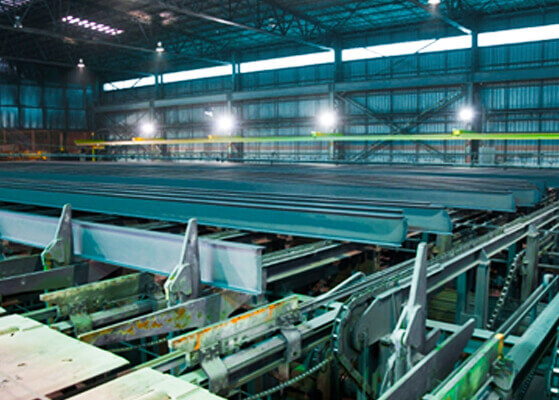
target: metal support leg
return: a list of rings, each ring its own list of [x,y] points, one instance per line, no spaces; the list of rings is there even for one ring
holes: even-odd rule
[[[539,243],[538,239],[539,235],[537,229],[534,225],[531,225],[528,234],[526,248],[526,265],[524,271],[524,278],[522,284],[521,300],[525,300],[535,288],[538,281],[537,270],[538,261]]]
[[[370,374],[370,350],[368,346],[366,346],[360,355],[358,361],[360,374],[365,378],[366,382],[370,383],[369,382]],[[362,388],[358,388],[357,400],[367,400],[367,396],[366,392]]]
[[[436,247],[438,251],[439,255],[450,250],[452,246],[452,235],[437,235],[436,240]]]
[[[476,328],[483,328],[486,326],[488,314],[489,289],[490,275],[490,261],[484,251],[480,258],[480,263],[477,268],[476,275],[475,302],[474,309],[476,320]]]
[[[456,323],[461,325],[463,317],[466,312],[467,297],[468,293],[467,288],[467,271],[458,276],[456,284],[457,286],[456,314]]]

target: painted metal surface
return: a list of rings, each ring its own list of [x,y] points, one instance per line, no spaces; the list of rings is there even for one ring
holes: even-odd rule
[[[179,260],[183,238],[179,235],[78,221],[72,221],[74,240],[75,255],[88,259],[166,275],[171,272]],[[202,275],[210,279],[216,279],[216,286],[258,294],[262,289],[262,280],[257,282],[253,276],[260,276],[262,265],[261,258],[262,246],[212,240],[201,238],[200,247],[205,249],[201,258]],[[0,211],[0,235],[2,239],[35,247],[44,248],[51,242],[58,224],[57,218],[5,211]],[[212,280],[203,283],[213,285]],[[226,286],[224,278],[229,279]],[[123,249],[134,249],[130,251],[123,251]],[[230,270],[239,272],[234,274]]]
[[[395,217],[403,213],[412,229],[437,233],[451,233],[452,226],[446,210],[442,207],[425,202],[399,200],[351,199],[338,196],[334,197],[310,195],[287,195],[282,193],[266,194],[255,193],[251,191],[239,192],[231,192],[218,189],[212,190],[203,187],[183,188],[169,187],[164,190],[145,185],[136,185],[112,187],[101,186],[92,182],[87,182],[87,190],[75,184],[48,181],[48,190],[71,194],[95,193],[101,195],[121,197],[128,195],[133,198],[167,202],[170,208],[163,217],[169,219],[184,221],[190,215],[195,215],[207,224],[254,227],[249,214],[262,209],[277,213],[279,210],[289,217],[287,211],[300,213],[303,217],[310,218],[306,213],[323,213],[329,216],[343,216],[351,221],[351,217],[359,215],[370,218],[376,216],[381,219],[383,215]],[[35,182],[28,182],[37,190],[47,187]],[[290,231],[303,231],[303,227],[291,225]],[[218,212],[220,206],[227,214]],[[6,190],[12,186],[6,181]],[[317,234],[307,228],[308,234]],[[265,229],[274,229],[272,225]],[[282,227],[276,229],[288,229]]]
[[[252,137],[230,136],[210,136],[206,138],[166,139],[144,139],[139,137],[131,140],[110,141],[88,140],[76,140],[76,146],[90,147],[127,146],[179,145],[222,143],[270,143],[293,142],[350,142],[383,141],[444,141],[483,140],[487,141],[502,140],[559,140],[559,133],[530,133],[526,132],[512,133],[474,133],[458,131],[454,134],[427,133],[408,135],[353,135],[331,134],[302,136],[264,136]]]
[[[51,270],[42,270],[24,273],[6,278],[0,279],[0,296],[6,296],[39,291],[44,290],[54,290],[71,286],[77,281],[76,277],[87,273],[86,266],[82,265],[73,265],[56,268]]]
[[[3,400],[30,400],[38,398],[45,398],[49,394],[103,374],[128,364],[127,360],[62,334],[46,326],[27,318],[17,315],[9,315],[0,318],[0,375],[2,379],[1,396]]]
[[[379,400],[412,400],[419,399],[431,388],[450,373],[458,360],[471,337],[474,330],[474,320],[470,321],[454,333],[432,352],[428,354],[411,369],[392,387],[379,398]]]
[[[494,176],[455,174],[453,170],[447,170],[449,176],[427,172],[423,175],[420,168],[417,173],[403,171],[383,175],[381,171],[365,167],[216,164],[183,164],[61,163],[42,163],[39,168],[32,169],[32,163],[8,163],[0,165],[0,175],[3,179],[0,198],[6,201],[61,207],[63,202],[71,202],[75,209],[90,210],[101,207],[107,212],[148,217],[186,221],[194,215],[201,224],[218,225],[234,228],[242,222],[246,229],[259,229],[253,219],[259,218],[260,224],[284,233],[315,235],[334,239],[334,219],[339,230],[353,222],[353,236],[357,236],[362,228],[373,234],[382,231],[387,238],[387,226],[398,213],[410,218],[409,225],[422,228],[430,214],[435,216],[438,209],[437,227],[433,222],[426,228],[443,230],[449,228],[442,207],[515,211],[516,202],[529,206],[541,197],[536,186],[522,179],[497,180]],[[360,226],[373,218],[377,228]],[[165,213],[160,209],[163,201],[166,205]],[[313,230],[308,225],[321,227]]]
[[[488,379],[491,373],[491,368],[493,364],[497,359],[499,355],[499,350],[502,346],[503,335],[497,335],[489,340],[472,355],[468,359],[460,368],[459,373],[452,375],[433,392],[429,394],[429,399],[436,400],[457,400],[473,398],[474,395]]]
[[[81,188],[70,190],[64,187],[58,191],[56,186],[52,184],[45,186],[44,190],[38,190],[38,184],[29,183],[19,188],[9,188],[7,182],[0,190],[0,199],[6,201],[55,207],[61,207],[67,203],[71,203],[74,209],[79,210],[129,216],[184,222],[195,216],[200,224],[204,224],[229,228],[260,231],[264,230],[271,233],[285,234],[397,246],[404,240],[407,232],[407,224],[401,210],[377,210],[373,211],[335,210],[311,206],[266,205],[247,202],[243,204],[234,204],[208,200],[203,202],[155,197],[137,191],[133,194],[123,194],[118,186],[104,193],[92,189],[92,184],[81,184]],[[514,206],[509,203],[506,207]]]
[[[516,374],[522,376],[526,373],[526,369],[538,354],[541,347],[545,347],[549,344],[550,334],[554,332],[559,318],[559,294],[556,294],[553,298],[532,324],[523,334],[518,343],[511,349],[507,355],[507,359],[513,363],[513,369]]]

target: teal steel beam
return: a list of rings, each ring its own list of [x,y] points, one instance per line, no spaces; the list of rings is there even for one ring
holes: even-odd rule
[[[338,202],[337,211],[350,213],[354,210],[343,210],[348,198],[356,198],[348,206],[353,207],[363,205],[364,200],[374,200],[372,211],[383,203],[400,210],[409,202],[435,204],[443,207],[511,212],[516,210],[515,194],[507,185],[492,181],[472,184],[468,180],[444,179],[437,177],[409,177],[375,176],[364,171],[349,171],[333,168],[307,168],[279,166],[213,166],[196,164],[169,166],[139,164],[135,165],[120,165],[116,163],[93,164],[43,163],[35,170],[29,170],[30,164],[15,164],[7,163],[0,166],[0,175],[3,179],[2,193],[11,188],[24,189],[39,188],[41,184],[46,185],[41,191],[51,192],[60,186],[64,191],[77,190],[90,194],[94,199],[102,195],[102,190],[115,192],[134,191],[134,196],[147,196],[146,190],[156,191],[158,196],[193,194],[184,190],[203,192],[212,198],[230,192],[249,200],[253,193],[260,197],[258,206],[269,207],[262,202],[271,198],[283,210],[288,206],[277,202],[291,200],[285,193],[297,196],[304,201],[306,196],[320,196],[319,203],[328,196],[331,205]],[[315,212],[312,202],[298,203],[295,207],[303,207]],[[227,226],[238,229],[262,230],[263,222],[256,227]],[[315,237],[347,240],[347,238],[324,236]],[[200,215],[192,214],[205,224]],[[35,201],[41,200],[33,195]],[[80,207],[72,201],[75,208]],[[389,214],[394,210],[384,211]],[[252,201],[247,201],[249,207]]]
[[[28,183],[18,182],[15,187],[31,187],[35,190],[39,190],[72,193],[92,193],[119,196],[127,195],[136,196],[140,193],[153,199],[171,204],[178,202],[192,205],[196,203],[212,205],[236,210],[240,207],[253,207],[260,206],[272,208],[282,207],[283,211],[296,208],[302,211],[319,209],[325,212],[372,213],[403,214],[407,220],[407,224],[411,230],[423,231],[437,234],[448,235],[452,233],[452,223],[447,211],[441,206],[437,206],[424,202],[389,201],[308,195],[304,196],[276,194],[272,195],[247,192],[230,192],[219,190],[195,190],[188,188],[166,188],[166,194],[161,188],[142,185],[125,186],[121,185],[109,187],[105,185],[101,186],[94,183],[87,183],[87,185],[49,181],[48,183],[38,183],[29,181]],[[207,225],[220,224],[213,220],[214,216],[207,214],[204,220]],[[176,221],[182,221],[189,216],[175,213]],[[11,184],[5,181],[4,188],[15,188]],[[201,218],[202,214],[197,214],[196,218]],[[262,227],[262,231],[268,228]]]
[[[27,189],[9,189],[3,186],[0,190],[0,197],[2,201],[51,207],[62,208],[64,204],[69,203],[77,210],[115,215],[182,222],[186,223],[191,218],[197,218],[200,224],[218,226],[229,228],[329,239],[390,246],[399,246],[407,237],[407,222],[403,214],[395,212],[390,213],[343,211],[326,210],[314,207],[304,208],[281,206],[268,207],[260,205],[231,206],[227,207],[221,204],[205,204],[190,202],[153,200],[139,193],[135,196],[114,193],[100,195],[95,193],[61,192]]]
[[[164,275],[171,274],[181,259],[184,237],[179,235],[75,220],[71,222],[72,230],[74,255],[86,259]],[[200,265],[202,282],[218,287],[257,294],[261,293],[262,280],[257,279],[256,285],[252,284],[256,275],[261,274],[262,264],[261,255],[262,247],[253,245],[200,238],[199,242],[200,252]],[[0,210],[0,239],[40,248],[46,248],[55,236],[59,222],[58,218],[49,217],[31,214]],[[64,267],[50,269],[64,274]]]

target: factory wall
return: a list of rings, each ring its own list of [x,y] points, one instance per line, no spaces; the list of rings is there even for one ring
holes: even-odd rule
[[[64,87],[47,84],[42,85],[35,82],[14,80],[10,81],[0,82],[0,140],[2,152],[20,151],[19,147],[28,151],[58,152],[73,143],[73,137],[82,138],[83,134],[88,128],[91,112],[87,113],[92,103],[92,92],[91,87],[85,88],[81,86],[68,85]]]
[[[455,129],[474,129],[468,125],[457,120],[458,110],[468,102],[469,77],[472,71],[470,49],[346,62],[342,64],[343,82],[363,82],[363,88],[347,93],[337,93],[334,99],[335,106],[343,119],[337,129],[347,135],[357,134],[418,133],[450,133]],[[538,76],[538,71],[559,68],[559,39],[540,42],[479,48],[477,74],[489,77],[488,81],[475,82],[473,86],[481,107],[479,129],[483,132],[559,132],[559,74]],[[333,64],[242,74],[238,85],[243,93],[269,91],[270,97],[233,102],[233,110],[241,122],[237,133],[244,136],[307,135],[317,129],[315,119],[320,110],[329,108],[333,97],[328,92],[313,94],[313,86],[332,84],[335,73]],[[244,144],[241,155],[245,159],[280,159],[302,161],[327,161],[332,159],[356,162],[471,163],[469,144],[463,141],[442,142],[398,142],[381,144],[358,142],[347,144],[313,143],[290,143]],[[97,129],[111,139],[138,134],[137,126],[155,115],[167,138],[205,137],[212,133],[212,121],[204,114],[209,108],[216,114],[224,111],[227,104],[207,102],[188,106],[169,107],[138,111],[104,112],[96,114]],[[479,153],[479,163],[495,164],[558,166],[559,143],[530,141],[508,142],[481,142]],[[197,80],[163,85],[157,98],[192,98],[230,92],[233,83],[230,77]],[[211,145],[172,147],[172,154],[189,158],[225,158],[240,154],[238,146]],[[118,104],[156,98],[154,86],[135,89],[105,92],[102,97],[102,105]],[[309,87],[309,94],[295,97],[274,97],[274,89]],[[496,28],[504,29],[515,23],[514,19],[496,23]],[[371,82],[389,83],[384,87],[371,89]],[[525,25],[543,23],[539,20],[521,19]],[[449,77],[456,77],[456,83],[446,84]],[[500,79],[505,73],[513,78]]]

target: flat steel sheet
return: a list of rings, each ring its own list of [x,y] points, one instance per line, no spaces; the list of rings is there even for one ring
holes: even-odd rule
[[[49,394],[103,374],[125,365],[128,361],[109,352],[84,343],[53,330],[31,319],[16,315],[9,315],[0,318],[0,399],[5,400],[30,400],[38,398],[43,398]]]
[[[223,398],[211,393],[207,390],[170,375],[164,374],[149,368],[145,368],[123,376],[80,394],[72,397],[68,400],[149,400],[167,400],[171,399],[190,400],[218,400]]]

